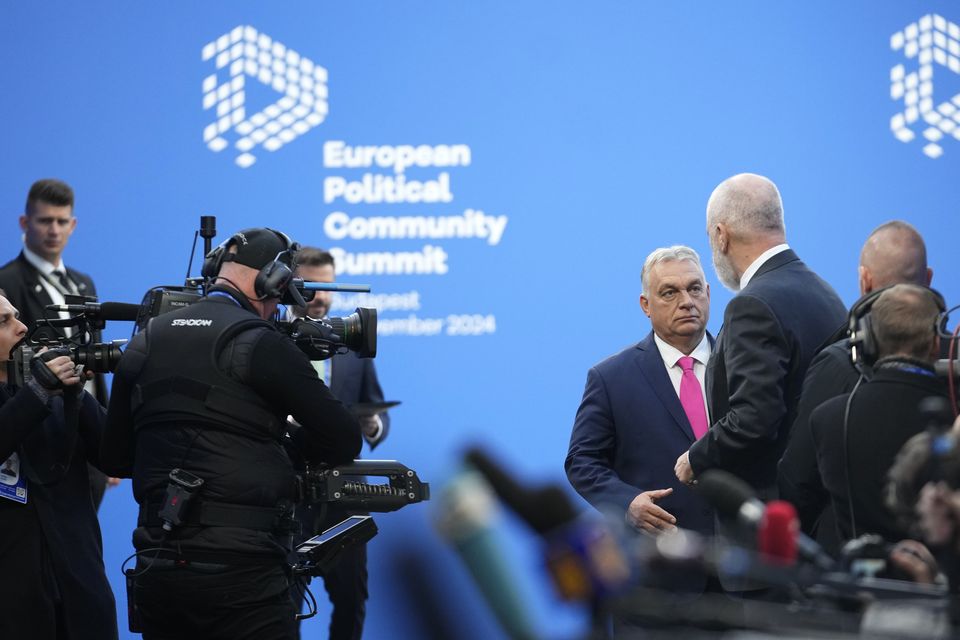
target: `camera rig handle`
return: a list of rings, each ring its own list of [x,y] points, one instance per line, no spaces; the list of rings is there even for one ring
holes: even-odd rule
[[[410,504],[430,499],[429,483],[421,482],[415,471],[395,460],[356,460],[351,463],[332,468],[308,469],[305,478],[306,497],[309,502],[334,504],[347,509],[389,513]],[[388,482],[376,484],[369,483],[362,476],[386,478]]]

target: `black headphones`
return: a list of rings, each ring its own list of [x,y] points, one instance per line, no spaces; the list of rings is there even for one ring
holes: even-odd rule
[[[278,237],[283,244],[283,248],[272,261],[261,267],[254,281],[254,292],[259,299],[278,298],[283,298],[294,276],[296,254],[300,249],[300,245],[281,232],[267,228],[263,228]],[[201,271],[201,275],[205,278],[210,279],[217,277],[224,262],[233,261],[233,254],[229,253],[229,247],[245,242],[241,231],[224,241],[214,249],[205,257]]]
[[[878,345],[871,318],[872,307],[883,292],[896,285],[889,285],[866,294],[851,307],[847,321],[850,349],[853,362],[860,375],[845,404],[842,431],[842,444],[847,500],[851,529],[853,538],[857,538],[857,527],[850,476],[849,445],[849,419],[854,399],[863,382],[869,378],[868,370],[878,359]],[[941,313],[931,328],[935,335],[939,335],[945,323],[946,304],[941,294],[928,286],[916,285],[931,293]],[[836,519],[835,524],[839,538],[843,539],[843,533],[840,529],[840,520]],[[831,497],[836,512],[835,498]]]
[[[878,348],[876,336],[872,324],[871,313],[872,307],[880,296],[895,284],[872,291],[861,298],[850,308],[847,323],[850,349],[854,365],[858,367],[871,366],[875,363],[878,357]],[[943,297],[937,290],[917,284],[932,295],[940,312],[938,319],[932,330],[939,335],[942,331],[941,327],[945,322],[946,305]]]

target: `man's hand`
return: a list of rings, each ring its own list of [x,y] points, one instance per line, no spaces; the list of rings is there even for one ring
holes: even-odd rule
[[[937,563],[928,548],[917,540],[903,540],[896,544],[889,555],[889,559],[891,563],[909,576],[913,582],[924,584],[935,584],[939,571]]]
[[[81,380],[74,363],[69,355],[53,355],[58,352],[62,352],[66,350],[49,350],[45,348],[38,352],[31,362],[31,371],[36,381],[49,392],[57,392],[63,387],[69,387],[80,384]]]
[[[689,462],[689,451],[682,454],[676,461],[674,470],[676,476],[680,482],[689,485],[695,483],[694,474]]]
[[[361,429],[364,435],[369,438],[374,438],[379,432],[381,428],[381,421],[377,415],[361,415],[358,419]]]
[[[655,504],[656,501],[670,495],[674,489],[669,488],[644,492],[635,497],[630,504],[626,513],[627,522],[639,529],[648,533],[655,534],[666,532],[673,532],[677,530],[675,517]]]

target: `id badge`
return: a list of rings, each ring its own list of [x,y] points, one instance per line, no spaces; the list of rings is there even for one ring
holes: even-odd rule
[[[27,483],[26,479],[22,473],[21,464],[17,453],[14,453],[0,465],[0,498],[8,499],[25,505],[27,501]]]

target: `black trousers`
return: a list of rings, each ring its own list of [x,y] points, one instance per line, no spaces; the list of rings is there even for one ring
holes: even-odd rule
[[[366,545],[359,545],[342,551],[336,563],[322,578],[329,601],[333,605],[329,627],[328,640],[361,640],[365,616],[365,605],[368,595],[367,588]],[[296,584],[292,590],[293,601],[299,611],[306,598],[302,584]],[[316,580],[311,583],[316,598]]]
[[[332,609],[328,640],[360,640],[363,631],[366,601],[368,597],[368,575],[366,563],[366,545],[359,545],[342,550],[336,563],[322,578]],[[335,525],[352,515],[361,515],[361,512],[352,512],[337,508],[321,509],[309,504],[298,505],[296,516],[301,526],[301,538],[306,539]],[[292,590],[293,603],[299,612],[306,598],[301,584],[296,584]]]
[[[297,640],[297,630],[294,607],[290,597],[287,569],[280,564],[247,566],[195,563],[179,567],[171,561],[158,560],[144,573],[136,578],[135,599],[141,617],[144,640]],[[148,556],[138,567],[140,571],[151,562]]]
[[[60,615],[59,598],[48,549],[39,524],[31,510],[27,513],[28,506],[24,506],[16,518],[9,518],[10,510],[4,511],[9,521],[3,523],[8,529],[0,540],[0,558],[3,564],[4,579],[0,580],[0,600],[3,610],[0,614],[0,638],[29,638],[39,640],[59,640],[67,637]],[[35,521],[35,526],[28,525]]]

